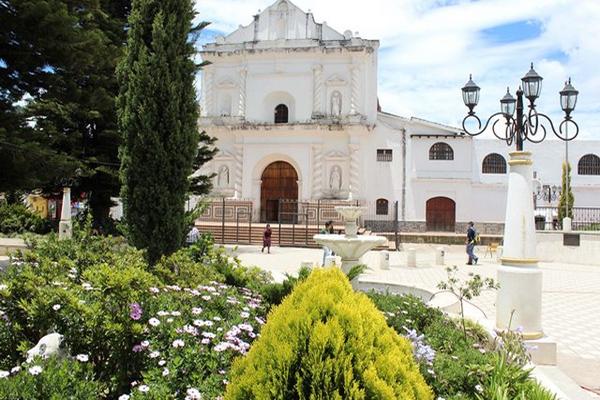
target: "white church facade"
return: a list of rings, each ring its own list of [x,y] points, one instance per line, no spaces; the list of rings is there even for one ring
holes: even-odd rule
[[[377,97],[378,41],[356,37],[350,30],[341,34],[324,23],[316,23],[311,13],[306,13],[287,0],[279,0],[255,16],[251,23],[204,46],[201,55],[210,64],[203,69],[200,128],[217,138],[218,154],[199,172],[215,174],[213,196],[233,198],[246,203],[254,222],[274,222],[282,218],[281,201],[311,203],[352,197],[356,201],[374,205],[371,220],[382,220],[381,229],[386,231],[385,223],[397,219],[401,229],[462,231],[465,223],[472,220],[489,233],[501,231],[504,218],[508,176],[507,161],[510,148],[500,141],[473,139],[459,129],[416,118],[407,118],[380,111]],[[569,156],[573,166],[572,185],[577,206],[600,207],[600,142],[576,140],[569,145]],[[541,190],[560,184],[564,144],[553,140],[528,147],[534,154],[534,168]],[[557,200],[539,198],[543,205],[556,205]],[[300,212],[297,204],[292,212]]]

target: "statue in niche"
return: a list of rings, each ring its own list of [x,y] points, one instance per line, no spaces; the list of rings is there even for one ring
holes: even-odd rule
[[[230,180],[229,168],[225,165],[224,165],[219,168],[217,180],[217,186],[221,188],[229,186]]]
[[[342,174],[341,167],[337,165],[336,165],[334,166],[333,166],[330,172],[329,183],[329,187],[332,194],[336,194],[340,192],[341,191],[342,183]]]
[[[340,117],[341,113],[342,105],[342,97],[340,92],[338,91],[334,91],[331,95],[330,108],[330,112],[332,116],[336,117]]]

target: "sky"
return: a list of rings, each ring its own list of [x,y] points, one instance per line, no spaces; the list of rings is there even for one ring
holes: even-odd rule
[[[459,127],[467,110],[462,101],[460,88],[465,84],[470,74],[481,89],[480,103],[475,110],[482,119],[499,110],[499,101],[509,87],[513,96],[532,61],[537,72],[544,78],[541,96],[536,102],[538,111],[548,114],[557,125],[564,115],[560,108],[558,92],[563,88],[566,79],[571,77],[573,85],[580,93],[576,109],[572,115],[579,125],[581,139],[600,139],[600,0],[373,0],[367,1],[345,0],[296,0],[292,2],[305,11],[311,10],[317,22],[325,22],[340,33],[349,29],[365,39],[380,40],[379,56],[378,95],[383,110],[406,117],[412,116]],[[197,19],[212,22],[199,39],[204,42],[213,40],[216,35],[228,34],[241,25],[249,25],[254,14],[272,4],[275,0],[196,0]]]

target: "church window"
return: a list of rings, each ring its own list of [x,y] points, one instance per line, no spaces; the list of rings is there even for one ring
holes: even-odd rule
[[[389,207],[388,208],[389,205],[388,200],[384,199],[377,199],[376,202],[376,215],[388,215]]]
[[[578,163],[578,175],[600,175],[600,157],[594,154],[587,154],[580,159]]]
[[[454,153],[452,147],[447,144],[442,142],[438,142],[431,146],[429,153],[429,160],[454,160]]]
[[[284,104],[280,104],[275,107],[274,116],[274,122],[277,123],[288,123],[288,107]]]
[[[507,170],[507,165],[505,160],[503,156],[499,154],[495,153],[491,153],[486,156],[483,161],[482,166],[482,174],[506,174]]]
[[[393,158],[392,151],[392,149],[377,149],[377,161],[384,162],[391,162]]]

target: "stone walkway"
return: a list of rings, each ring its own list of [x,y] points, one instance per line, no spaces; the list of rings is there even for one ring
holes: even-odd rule
[[[600,266],[551,263],[540,263],[544,275],[542,299],[543,309],[543,330],[558,343],[558,366],[569,376],[582,386],[600,393]],[[374,252],[367,253],[363,259],[370,268],[364,276],[366,279],[419,287],[435,293],[437,284],[447,278],[445,267],[435,265],[435,250],[439,245],[416,244],[406,245],[417,249],[417,268],[405,268],[406,252],[390,252],[390,270],[380,270],[378,264],[379,254]],[[276,280],[283,280],[286,273],[294,274],[302,261],[309,261],[320,264],[322,259],[322,251],[313,249],[275,247],[271,249],[272,254],[261,254],[258,246],[238,246],[236,253],[244,265],[256,265],[271,272]],[[474,272],[486,277],[496,278],[497,261],[490,256],[484,257],[485,248],[480,248],[479,262],[478,266],[467,266],[463,246],[446,246],[445,266],[458,265],[460,278],[467,278],[469,272]],[[495,292],[487,291],[473,302],[482,309],[490,320],[495,320]]]

